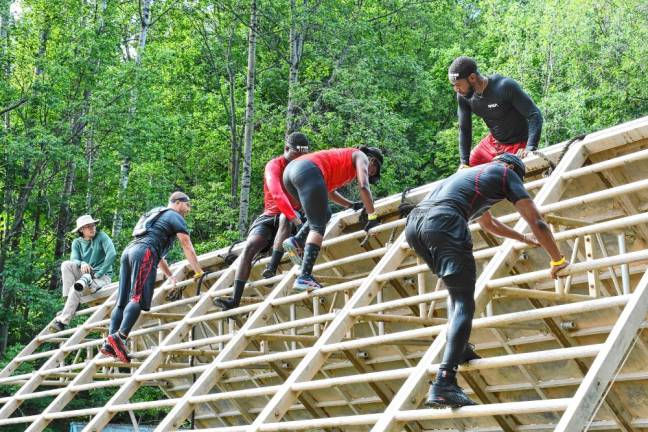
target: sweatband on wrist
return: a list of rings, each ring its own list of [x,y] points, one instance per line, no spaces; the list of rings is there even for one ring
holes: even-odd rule
[[[377,220],[378,217],[376,213],[370,213],[372,214],[368,214],[368,220],[371,221]]]
[[[566,260],[564,256],[562,256],[560,260],[556,261],[552,261],[550,262],[551,266],[559,266],[565,264]]]

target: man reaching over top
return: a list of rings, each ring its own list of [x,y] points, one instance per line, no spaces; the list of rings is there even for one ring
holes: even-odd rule
[[[458,365],[472,359],[479,358],[468,344],[475,307],[474,297],[476,278],[476,267],[469,225],[470,221],[476,220],[483,230],[495,235],[509,238],[544,248],[550,258],[550,275],[556,279],[558,272],[569,264],[561,254],[551,231],[524,187],[525,166],[518,157],[505,153],[498,156],[491,162],[477,167],[460,170],[439,184],[408,216],[405,231],[407,242],[427,264],[431,271],[441,278],[449,291],[447,343],[442,362],[425,405],[436,408],[474,405],[457,384],[456,377]],[[501,200],[511,201],[533,233],[520,233],[494,218],[488,209]]]
[[[460,168],[488,163],[496,156],[503,153],[511,153],[523,159],[528,152],[537,150],[541,134],[543,121],[542,113],[529,96],[515,80],[499,75],[481,76],[475,61],[471,57],[462,56],[455,59],[450,66],[448,73],[450,82],[457,95],[458,109]],[[482,118],[491,132],[471,151],[472,137],[472,113]]]
[[[176,238],[180,241],[185,256],[194,272],[194,278],[199,279],[203,274],[190,238],[189,231],[184,218],[190,212],[190,198],[184,192],[173,192],[169,199],[168,206],[154,208],[141,217],[133,232],[134,240],[126,247],[121,256],[119,286],[117,302],[111,315],[109,333],[99,352],[114,357],[125,363],[131,362],[126,345],[126,340],[142,311],[150,311],[158,265],[174,286],[175,280],[165,258]]]

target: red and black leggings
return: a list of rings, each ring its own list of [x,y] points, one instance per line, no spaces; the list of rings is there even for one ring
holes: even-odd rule
[[[114,333],[118,330],[123,335],[127,337],[142,311],[150,310],[159,259],[155,251],[146,245],[133,245],[126,248],[121,256],[120,269],[119,289],[117,303],[111,315],[110,334]]]

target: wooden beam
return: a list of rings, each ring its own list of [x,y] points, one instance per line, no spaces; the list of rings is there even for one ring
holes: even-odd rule
[[[582,431],[595,414],[600,400],[621,364],[648,311],[648,270],[637,286],[634,293],[615,324],[602,349],[595,359],[573,398],[572,402],[563,415],[556,429],[559,432]],[[631,423],[625,423],[623,427],[632,430]]]

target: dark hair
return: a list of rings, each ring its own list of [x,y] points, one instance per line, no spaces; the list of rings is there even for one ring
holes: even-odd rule
[[[383,164],[384,160],[383,153],[379,148],[366,146],[359,146],[359,150],[363,152],[367,157],[374,157],[378,162],[378,168],[376,174],[372,176],[370,176],[369,181],[371,184],[375,184],[380,180],[381,174],[381,168]]]
[[[359,147],[359,150],[366,154],[369,157],[374,157],[378,160],[380,165],[384,164],[384,159],[382,151],[379,148],[375,147],[371,147],[363,145]]]
[[[448,70],[449,80],[454,81],[460,79],[466,78],[473,73],[479,73],[475,60],[469,57],[465,56],[460,56],[455,59],[451,64]]]
[[[310,148],[310,143],[307,137],[303,133],[299,132],[293,132],[286,138],[286,143],[289,147],[301,150],[305,147],[306,148]]]

